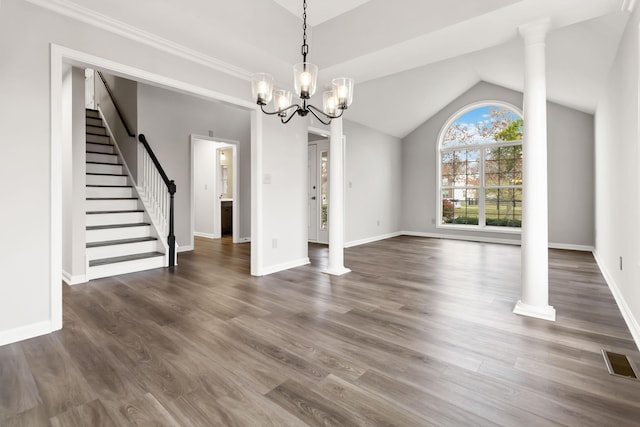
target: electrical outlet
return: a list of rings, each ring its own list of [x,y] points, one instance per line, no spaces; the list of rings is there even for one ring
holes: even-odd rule
[[[214,132],[213,130],[209,130],[208,135],[209,133],[209,137],[214,137]]]
[[[431,223],[435,225],[436,223],[436,222],[435,218],[432,218],[431,221]]]
[[[377,220],[377,226],[380,226],[380,220]]]
[[[277,238],[273,238],[272,241],[272,248],[277,249],[278,245],[278,240]]]

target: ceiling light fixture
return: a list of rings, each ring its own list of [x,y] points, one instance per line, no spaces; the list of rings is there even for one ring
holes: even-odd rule
[[[264,113],[270,115],[278,115],[284,124],[288,123],[296,113],[304,118],[310,111],[322,124],[329,125],[331,120],[342,116],[344,112],[352,102],[354,81],[350,78],[336,78],[332,80],[332,89],[323,93],[323,111],[307,102],[314,94],[316,90],[318,67],[311,63],[307,62],[309,47],[307,43],[307,1],[303,0],[303,42],[301,51],[303,58],[303,62],[295,65],[293,69],[294,73],[294,85],[296,93],[302,101],[302,105],[292,103],[292,95],[290,91],[273,87],[273,77],[265,73],[258,73],[253,76],[252,83],[252,91],[254,97]],[[270,112],[264,108],[272,99],[276,111]]]

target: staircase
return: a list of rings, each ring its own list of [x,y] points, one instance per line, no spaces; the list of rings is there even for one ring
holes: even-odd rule
[[[86,258],[88,263],[87,276],[88,280],[105,277],[167,266],[165,262],[164,246],[155,233],[141,202],[123,169],[122,162],[97,110],[86,109]]]

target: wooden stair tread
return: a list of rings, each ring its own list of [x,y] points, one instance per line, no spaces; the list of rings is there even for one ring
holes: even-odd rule
[[[136,197],[96,197],[92,198],[86,198],[86,200],[138,200],[138,198]]]
[[[116,163],[108,163],[102,162],[88,161],[85,163],[90,164],[98,164],[114,166],[122,166],[122,164]]]
[[[99,259],[93,260],[89,262],[89,267],[92,267],[117,263],[138,260],[157,257],[164,256],[164,254],[159,252],[150,252],[146,253],[136,254],[131,255],[121,256],[109,258]]]
[[[128,185],[105,185],[91,184],[87,184],[86,187],[108,188],[133,188],[132,186]]]
[[[89,151],[87,149],[86,154],[98,154],[105,155],[118,156],[118,154],[112,153],[105,153],[103,152]]]
[[[134,213],[142,213],[145,211],[143,210],[117,210],[113,211],[87,211],[86,213],[87,215],[106,214],[113,214]]]
[[[86,229],[87,231],[98,230],[114,229],[121,228],[128,228],[144,226],[149,226],[152,224],[148,223],[130,223],[128,224],[113,224],[105,225],[91,226],[87,226]]]
[[[148,236],[150,237],[145,237],[125,239],[112,240],[97,242],[86,243],[86,248],[94,248],[99,247],[120,245],[134,243],[148,242],[153,241],[159,240],[155,237]]]

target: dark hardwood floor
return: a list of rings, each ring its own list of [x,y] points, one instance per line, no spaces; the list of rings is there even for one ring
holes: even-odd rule
[[[559,314],[556,323],[516,316],[511,312],[519,295],[520,247],[408,237],[399,237],[346,250],[345,263],[353,272],[336,278],[318,272],[326,262],[326,247],[310,244],[311,265],[259,278],[249,276],[249,245],[196,238],[196,251],[182,254],[174,271],[163,269],[97,280],[71,288],[64,285],[64,330],[0,348],[0,426],[110,426],[133,425],[213,426],[358,425],[395,426],[550,426],[640,426],[640,382],[608,375],[600,350],[604,348],[636,355],[636,346],[590,253],[550,251],[550,299]]]

